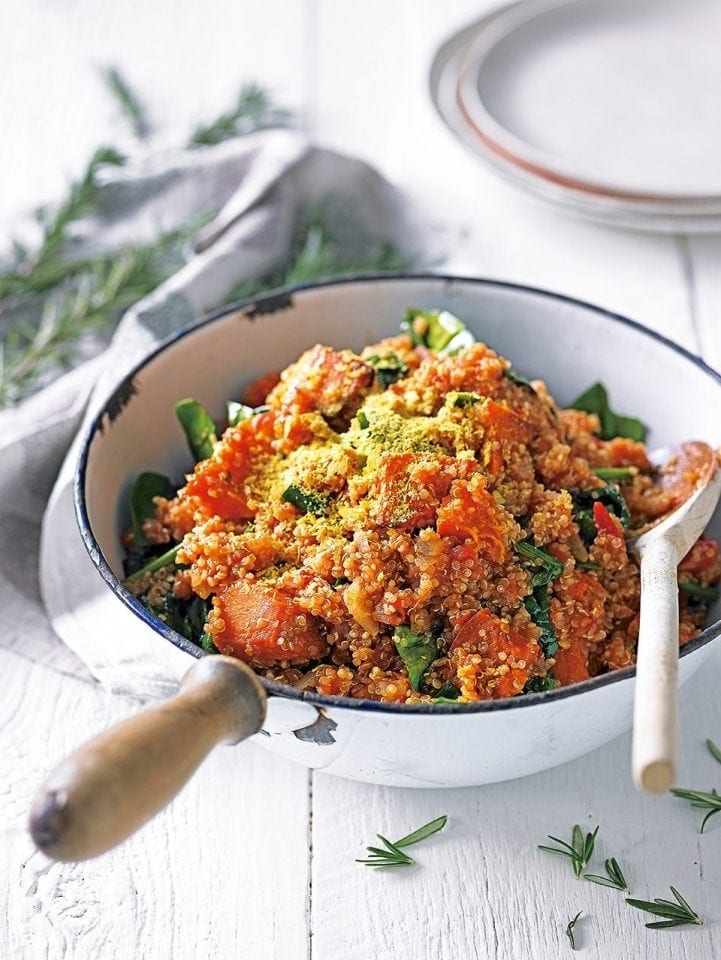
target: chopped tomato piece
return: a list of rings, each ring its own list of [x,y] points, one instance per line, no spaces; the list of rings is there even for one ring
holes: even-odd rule
[[[212,636],[220,652],[266,667],[280,661],[307,661],[319,659],[328,653],[328,643],[320,636],[317,621],[303,610],[297,601],[270,585],[240,581],[233,584],[217,597],[215,619],[222,622],[224,628]]]
[[[594,521],[598,531],[603,532],[615,537],[619,537],[623,539],[624,535],[623,531],[623,527],[619,519],[611,514],[605,506],[599,501],[595,501],[593,507],[593,511]]]
[[[681,562],[679,566],[679,570],[685,572],[698,575],[712,568],[717,564],[719,557],[719,549],[718,545],[715,541],[701,538],[697,541]]]
[[[265,374],[254,381],[247,387],[243,395],[243,402],[252,407],[257,407],[264,404],[269,393],[276,386],[280,379],[280,372],[272,371]]]
[[[568,649],[559,649],[554,655],[555,665],[552,669],[552,674],[561,686],[566,686],[589,678],[588,661],[587,654],[579,643],[573,643]]]
[[[508,555],[508,537],[513,519],[505,513],[485,487],[484,477],[478,474],[463,482],[455,481],[451,486],[450,493],[443,501],[438,512],[437,532],[444,537],[473,540],[484,557],[491,562],[499,564],[504,562]]]
[[[540,648],[535,640],[513,629],[511,625],[484,608],[466,617],[458,627],[450,648],[452,664],[461,667],[468,654],[482,657],[481,671],[476,671],[475,690],[480,699],[497,699],[513,696],[521,692],[529,678],[531,671],[541,656]]]
[[[197,497],[201,504],[213,514],[225,519],[236,520],[254,518],[258,506],[253,491],[253,477],[258,475],[272,453],[274,414],[263,413],[242,422],[236,427],[227,430],[220,442],[216,445],[211,457],[199,463],[187,482],[182,495]]]

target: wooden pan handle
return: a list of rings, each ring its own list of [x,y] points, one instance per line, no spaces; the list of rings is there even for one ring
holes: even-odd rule
[[[266,714],[266,694],[256,675],[241,661],[223,656],[208,656],[188,669],[177,696],[109,729],[76,750],[50,773],[38,792],[30,812],[30,832],[37,847],[52,858],[64,861],[82,860],[104,853],[132,834],[156,814],[179,792],[214,746],[220,742],[237,743],[260,730]]]

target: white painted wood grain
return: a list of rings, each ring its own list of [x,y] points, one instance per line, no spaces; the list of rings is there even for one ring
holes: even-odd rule
[[[248,957],[305,960],[307,952],[308,842],[309,795],[307,770],[270,756],[255,745],[218,749],[170,807],[132,839],[104,857],[76,865],[55,864],[33,851],[26,829],[27,812],[32,795],[49,767],[93,732],[129,714],[136,706],[0,649],[0,674],[4,678],[0,710],[5,772],[0,789],[0,832],[3,868],[0,895],[0,956],[9,960],[87,960],[98,957],[109,960],[193,960],[200,955],[221,958]]]
[[[481,960],[556,960],[571,953],[564,931],[569,919],[583,909],[578,938],[588,960],[675,960],[716,957],[721,951],[718,905],[721,900],[721,828],[698,837],[699,816],[678,799],[641,796],[630,783],[630,738],[626,736],[574,763],[512,783],[445,791],[406,791],[340,781],[319,773],[314,776],[313,813],[312,929],[314,957],[381,960],[472,957]],[[536,850],[549,833],[566,837],[575,822],[590,830],[600,823],[595,871],[603,873],[603,858],[616,856],[637,898],[666,897],[672,882],[709,921],[703,928],[673,931],[646,931],[641,914],[626,905],[620,892],[576,880],[567,862]],[[713,666],[684,690],[681,782],[706,788],[721,779],[721,771],[702,745],[705,735],[721,736],[721,704],[715,694],[721,656],[716,656]],[[394,840],[443,812],[450,816],[445,831],[413,849],[415,867],[376,871],[354,863],[379,831]]]

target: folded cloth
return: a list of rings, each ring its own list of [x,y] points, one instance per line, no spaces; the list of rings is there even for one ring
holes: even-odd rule
[[[300,215],[319,203],[341,254],[353,259],[389,243],[404,257],[421,262],[427,254],[423,228],[403,196],[367,164],[309,144],[300,133],[276,129],[186,153],[151,158],[124,171],[101,187],[96,214],[79,224],[74,251],[79,256],[118,249],[129,243],[147,243],[187,222],[191,215],[207,211],[216,216],[198,233],[193,255],[179,271],[124,315],[107,350],[60,378],[15,410],[0,412],[0,597],[5,613],[4,645],[20,651],[32,633],[34,649],[45,649],[50,660],[56,635],[75,651],[93,676],[112,690],[145,699],[166,695],[174,686],[188,659],[159,638],[150,638],[101,581],[85,551],[74,520],[72,486],[79,428],[123,377],[165,337],[223,303],[240,282],[265,276],[286,263]]]

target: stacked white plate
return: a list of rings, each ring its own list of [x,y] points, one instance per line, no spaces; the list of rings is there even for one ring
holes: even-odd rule
[[[506,7],[474,23],[449,39],[438,51],[431,70],[431,91],[435,106],[446,125],[465,146],[517,186],[574,213],[616,225],[661,232],[721,232],[721,2],[715,0],[526,0]]]

